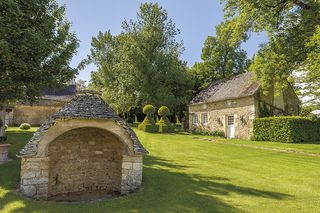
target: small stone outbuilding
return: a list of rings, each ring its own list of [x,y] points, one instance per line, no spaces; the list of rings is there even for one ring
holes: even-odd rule
[[[22,158],[21,165],[21,192],[25,195],[37,199],[57,199],[62,200],[87,199],[128,193],[134,191],[140,187],[142,180],[143,157],[147,152],[142,145],[133,131],[124,120],[114,113],[112,109],[97,95],[87,94],[83,94],[77,96],[40,127],[23,149],[19,152],[18,156]]]
[[[12,126],[18,126],[23,123],[28,123],[32,126],[39,126],[45,122],[51,116],[58,111],[67,103],[76,96],[76,84],[71,84],[59,89],[54,89],[50,90],[48,89],[44,90],[42,96],[35,103],[21,102],[18,103],[13,106],[7,106],[5,110],[5,118],[4,120],[7,125]]]
[[[250,72],[246,72],[232,77],[228,79],[221,80],[213,82],[209,87],[201,91],[189,104],[189,128],[200,128],[212,131],[220,131],[224,133],[227,138],[242,138],[247,139],[251,136],[253,128],[253,120],[256,118],[277,115],[295,115],[299,114],[299,108],[300,102],[292,87],[289,87],[281,92],[281,94],[272,97],[271,95],[267,96],[262,93],[259,82],[253,80],[253,74]]]

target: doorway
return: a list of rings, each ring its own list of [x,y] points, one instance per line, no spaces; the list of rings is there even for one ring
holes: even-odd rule
[[[230,138],[235,138],[235,130],[234,119],[234,115],[231,115],[227,116],[227,137]]]

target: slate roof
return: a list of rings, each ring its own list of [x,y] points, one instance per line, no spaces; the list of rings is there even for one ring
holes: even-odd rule
[[[76,95],[76,85],[74,84],[70,84],[72,85],[67,85],[61,88],[55,89],[44,89],[43,92],[43,96],[72,96]]]
[[[219,80],[214,82],[209,86],[205,89],[200,92],[190,103],[190,105],[214,102],[225,100],[251,96],[255,94],[255,93],[259,88],[259,82],[252,80],[253,74],[250,72],[245,72],[247,73],[240,74],[232,77],[226,80]]]
[[[21,105],[34,106],[61,106],[68,102],[73,98],[75,97],[77,93],[76,86],[75,84],[70,84],[72,85],[67,85],[63,87],[56,89],[44,89],[42,92],[42,96],[38,98],[38,100],[33,103],[26,101],[18,103]]]
[[[76,118],[99,119],[108,119],[113,120],[123,127],[128,133],[133,141],[134,151],[137,153],[146,154],[147,152],[142,145],[134,132],[125,121],[114,112],[109,105],[104,102],[98,95],[86,94],[82,94],[75,97],[67,104],[44,123],[40,127],[34,134],[33,136],[23,149],[18,153],[18,157],[27,156],[31,156],[37,154],[37,145],[47,130],[52,126],[53,126],[57,119],[64,118]]]

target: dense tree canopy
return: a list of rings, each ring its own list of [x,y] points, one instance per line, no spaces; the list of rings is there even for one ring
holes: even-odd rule
[[[76,50],[78,42],[74,34],[70,32],[70,24],[65,18],[65,8],[59,6],[55,0],[2,0],[0,3],[0,96],[0,103],[4,104],[9,101],[22,100],[26,99],[32,101],[40,94],[43,88],[48,88],[65,83],[74,78],[76,71],[69,66],[69,62]]]
[[[306,47],[311,49],[313,50],[307,53],[307,57],[305,61],[305,70],[308,72],[305,72],[305,77],[304,82],[305,82],[309,85],[306,89],[306,93],[303,95],[307,95],[311,98],[309,102],[313,105],[317,105],[319,109],[320,107],[320,24],[317,28],[316,32],[308,40],[306,44]]]
[[[250,68],[251,71],[255,72],[256,76],[262,84],[262,87],[266,93],[275,93],[287,86],[287,80],[291,77],[293,72],[298,71],[305,72],[307,77],[306,82],[311,82],[319,88],[319,69],[316,68],[320,64],[319,55],[319,43],[317,39],[319,33],[318,30],[320,23],[320,2],[316,0],[230,0],[225,0],[226,19],[236,21],[243,31],[249,35],[252,32],[257,32],[266,31],[269,38],[269,43],[265,44],[256,56]],[[314,90],[313,95],[319,94],[318,90]]]
[[[92,44],[91,53],[83,63],[94,63],[99,69],[92,73],[91,86],[103,92],[103,96],[110,105],[120,113],[125,112],[132,107],[140,107],[147,103],[151,103],[157,106],[166,105],[178,110],[184,107],[191,95],[192,81],[191,77],[186,70],[186,63],[179,58],[183,50],[182,44],[175,39],[179,32],[165,10],[157,4],[146,3],[141,5],[136,20],[125,20],[122,24],[122,32],[116,36],[112,36],[110,32],[100,33],[92,39]]]
[[[239,73],[244,72],[248,65],[248,61],[246,56],[246,52],[240,47],[242,40],[245,40],[247,37],[246,33],[239,31],[236,26],[237,22],[228,20],[228,21],[223,22],[216,27],[216,36],[208,36],[204,43],[201,56],[202,62],[197,63],[191,68],[191,72],[194,76],[196,80],[195,90],[197,91],[206,87],[215,80],[226,78]]]

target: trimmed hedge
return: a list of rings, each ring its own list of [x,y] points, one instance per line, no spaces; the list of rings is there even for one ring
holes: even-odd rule
[[[138,130],[139,129],[143,131],[151,133],[158,132],[159,127],[157,126],[159,125],[154,125],[142,123],[138,126]]]
[[[18,127],[22,130],[27,130],[31,128],[31,125],[28,123],[23,123]]]
[[[146,116],[142,123],[141,122],[138,126],[138,130],[139,129],[146,132],[156,132],[158,131],[158,127],[155,124],[153,120],[153,119],[148,116]]]
[[[182,123],[176,123],[177,124],[174,124],[176,132],[177,131],[183,131],[183,128]]]
[[[157,124],[159,126],[158,130],[160,133],[173,132],[174,132],[175,128],[176,127],[172,124],[171,123],[166,116],[163,116]]]
[[[158,131],[158,127],[155,124],[155,122],[152,116],[155,112],[155,108],[151,105],[145,105],[143,109],[143,113],[147,115],[146,116],[143,121],[143,122],[138,125],[138,129],[139,129],[146,132],[156,132]]]
[[[282,116],[278,117],[259,118],[255,119],[253,123],[253,135],[252,140],[261,141],[291,142],[305,142],[320,141],[320,121],[313,120],[309,118],[305,117],[293,116]]]
[[[145,105],[143,108],[143,113],[147,115],[151,115],[155,113],[155,109],[153,105],[147,104],[149,105]]]
[[[161,106],[158,111],[158,113],[161,117],[160,121],[157,123],[159,126],[159,131],[160,133],[173,132],[175,128],[171,123],[167,116],[171,115],[170,114],[170,111],[168,107],[164,106]]]
[[[158,114],[161,116],[169,116],[170,115],[170,111],[168,107],[166,106],[161,106],[158,111]]]
[[[138,128],[136,127],[138,127],[140,123],[138,122],[134,122],[129,125],[132,127]]]

